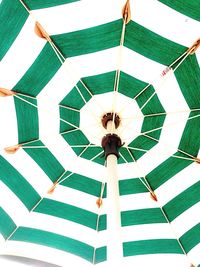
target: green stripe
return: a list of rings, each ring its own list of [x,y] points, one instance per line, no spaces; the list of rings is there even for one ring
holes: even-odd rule
[[[133,21],[131,21],[127,24],[126,29],[126,33],[124,45],[129,48],[148,58],[149,58],[164,65],[170,65],[171,63],[185,52],[187,48],[169,40],[155,33],[140,25]]]
[[[141,133],[143,133],[148,132],[147,135],[152,137],[156,139],[159,139],[161,133],[161,129],[159,130],[154,130],[162,127],[163,127],[164,122],[166,115],[163,115],[159,116],[145,117],[143,121]],[[151,131],[153,132],[149,132],[150,131]]]
[[[102,93],[112,92],[114,88],[114,83],[115,79],[116,71],[113,71],[105,73],[87,77],[85,77],[82,79],[84,83],[90,90],[93,95],[104,94]],[[120,74],[120,78],[118,92],[128,97],[133,98],[145,87],[147,86],[147,83],[146,83],[131,76],[121,71]]]
[[[200,82],[200,70],[196,55],[191,55],[187,57],[187,58],[177,69],[175,72],[175,75],[179,84],[181,90],[186,101],[188,105],[191,109],[195,108],[199,108],[200,98],[200,90],[199,86]]]
[[[96,248],[95,253],[95,263],[99,263],[107,260],[107,249],[104,245],[104,247]]]
[[[26,4],[29,8],[31,10],[46,8],[52,7],[65,4],[76,2],[81,0],[26,0]]]
[[[22,93],[27,94],[33,96],[37,96],[40,92],[45,86],[52,78],[58,70],[60,68],[61,64],[55,53],[48,42],[46,44],[41,52],[31,66],[26,72],[16,85],[14,86],[13,90]]]
[[[181,214],[188,209],[200,201],[200,193],[199,195],[200,189],[200,181],[199,181],[193,185],[185,190],[180,194],[167,203],[163,208],[166,212],[167,216],[170,221],[172,221]]]
[[[3,183],[18,197],[27,208],[27,209],[31,210],[40,199],[39,195],[34,189],[25,179],[14,167],[1,156],[0,157],[0,178]]]
[[[102,147],[98,146],[100,147],[93,147],[91,146],[87,148],[82,155],[82,157],[86,159],[91,160],[93,159],[93,161],[102,165],[106,164],[105,163],[105,159],[103,155],[104,155]],[[95,158],[95,159],[92,158],[96,157]],[[75,148],[74,150],[76,150]],[[98,158],[97,156],[98,154]]]
[[[67,142],[70,146],[74,146],[76,145],[83,146],[81,145],[88,146],[90,144],[89,140],[87,138],[81,130],[75,130],[77,131],[69,132],[62,134],[62,136]],[[77,155],[81,155],[79,154],[85,149],[82,147],[75,147],[77,148],[73,148],[73,149]]]
[[[140,135],[140,136],[137,137],[130,143],[129,144],[130,147],[134,147],[139,149],[143,149],[148,151],[149,150],[157,144],[158,142],[149,138],[145,136]],[[137,160],[142,156],[142,155],[146,153],[146,152],[131,149],[131,153],[132,153],[136,161]]]
[[[23,148],[26,152],[40,167],[53,182],[57,180],[64,172],[65,170],[59,162],[50,151],[46,148],[27,148],[26,150],[26,144]],[[36,141],[36,142],[29,144],[27,144],[27,146],[46,146],[40,141]]]
[[[28,142],[39,138],[38,112],[37,108],[15,97],[14,100],[17,119],[18,133],[18,140],[19,144],[26,142]],[[25,97],[21,97],[24,99],[37,106],[37,100],[31,100]]]
[[[149,192],[148,191],[147,189],[140,180],[139,178],[133,178],[135,179],[130,179],[120,180],[119,183],[120,194],[121,196],[126,195],[133,194]]]
[[[138,241],[126,242],[123,244],[124,252],[124,256],[132,256],[149,254],[168,253],[179,254],[183,254],[183,252],[180,247],[176,239],[154,239],[152,240],[146,240]]]
[[[199,223],[185,233],[180,237],[180,240],[183,245],[186,252],[187,253],[193,248],[200,243],[200,223]]]
[[[190,160],[185,160],[177,158],[171,157],[170,157],[149,173],[146,177],[149,182],[151,186],[151,188],[156,189],[167,181],[192,163],[194,162]],[[178,152],[173,155],[180,156],[186,156]]]
[[[102,183],[93,179],[75,173],[61,183],[61,185],[86,193],[94,196],[99,197],[101,192]]]
[[[144,104],[144,106],[141,111],[145,115],[160,113],[161,113],[165,112],[164,108],[163,108],[161,103],[157,95],[156,93],[155,95],[155,90],[153,86],[150,86],[136,98],[136,102],[137,102],[139,107],[141,108]],[[156,116],[159,117],[161,116]]]
[[[109,23],[74,32],[51,36],[55,42],[60,48],[63,52],[66,57],[70,57],[77,56],[84,54],[92,53],[106,49],[118,46],[120,42],[121,31],[122,27],[122,20],[121,19]],[[186,51],[186,48],[159,35],[136,23],[137,22],[130,21],[126,27],[126,33],[124,45],[129,48],[153,60],[165,65],[170,65],[172,62]],[[79,41],[77,45],[77,40]]]
[[[106,49],[118,46],[119,44],[121,32],[122,24],[122,20],[119,20],[105,24],[78,31],[51,36],[53,41],[59,46],[60,50],[64,53],[65,57],[69,57],[78,56],[84,54],[92,53],[100,51]],[[78,44],[77,42],[78,39]]]
[[[194,19],[200,21],[200,11],[199,13],[200,7],[200,1],[198,0],[175,0],[177,1],[171,0],[159,0],[159,1],[177,11],[184,14],[185,15]]]
[[[19,227],[10,240],[26,242],[34,243],[37,244],[50,247],[68,252],[74,254],[83,258],[91,262],[92,262],[92,258],[94,249],[93,247],[87,244],[77,240],[67,237],[53,233],[36,229],[24,227]],[[81,239],[81,235],[80,233],[80,237]]]
[[[1,13],[0,20],[0,38],[1,42],[0,47],[0,60],[3,60],[2,59],[9,49],[15,40],[20,31],[27,19],[29,14],[27,12],[18,0],[13,3],[13,0],[3,0],[0,5],[0,15]]]
[[[77,127],[79,127],[80,119],[80,113],[73,110],[68,109],[60,107],[60,118],[66,121],[66,122],[61,121],[60,124],[60,132],[63,132],[68,131],[76,128],[71,125],[72,124]],[[65,123],[67,122],[68,122],[69,123]]]
[[[0,232],[6,240],[6,238],[8,238],[11,233],[15,230],[16,226],[16,225],[10,216],[5,212],[3,208],[0,207],[0,219],[1,217],[0,224]]]
[[[122,225],[123,226],[139,225],[144,224],[164,223],[168,223],[167,222],[159,208],[152,208],[150,209],[142,209],[136,210],[124,211],[121,213]]]
[[[90,92],[90,86],[89,89],[86,85],[86,87],[79,81],[76,85],[76,86],[72,88],[72,89],[64,98],[60,103],[62,105],[66,106],[79,110],[84,106],[86,102],[88,102],[91,98],[91,94],[87,91],[89,90]]]
[[[34,212],[37,212],[50,215],[64,219],[83,225],[92,229],[96,230],[97,226],[97,219],[98,215],[94,213],[74,206],[60,202],[49,199],[44,198],[40,203],[34,210]],[[77,199],[77,203],[78,205],[78,201]],[[104,226],[105,228],[105,223]]]

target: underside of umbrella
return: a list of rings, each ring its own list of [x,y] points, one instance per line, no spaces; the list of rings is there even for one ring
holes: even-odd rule
[[[199,172],[200,162],[200,83],[199,54],[200,0],[168,0],[81,0],[1,0],[0,5],[0,121],[1,125],[0,138],[0,255],[12,255],[36,259],[63,266],[69,266],[69,262],[76,266],[112,266],[116,263],[120,266],[168,266],[195,267],[200,266],[200,180]]]

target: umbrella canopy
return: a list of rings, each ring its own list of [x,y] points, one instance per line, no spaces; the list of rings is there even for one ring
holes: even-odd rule
[[[0,6],[1,35],[0,57],[0,125],[0,255],[12,255],[32,258],[63,266],[90,266],[94,264],[110,266],[120,262],[120,266],[180,266],[185,267],[200,266],[200,183],[199,179],[200,155],[200,71],[198,63],[200,56],[199,52],[200,4],[199,0],[172,1],[168,0],[127,0],[58,0],[54,1],[28,0],[2,0]],[[108,152],[106,147],[113,147],[112,137],[116,137],[114,151]]]

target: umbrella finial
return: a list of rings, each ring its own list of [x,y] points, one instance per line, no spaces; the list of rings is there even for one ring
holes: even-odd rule
[[[150,192],[150,196],[154,201],[158,201],[156,194],[155,195],[154,191],[152,191]]]
[[[103,204],[103,202],[102,198],[98,198],[96,202],[96,203],[99,209],[100,208],[101,208]]]
[[[55,190],[58,183],[57,181],[55,182],[54,182],[50,189],[46,192],[49,194],[53,194]]]
[[[5,152],[9,154],[14,154],[20,149],[21,145],[19,144],[16,145],[4,148]]]
[[[0,88],[0,95],[1,97],[12,96],[16,93],[15,92],[8,89],[2,88]]]
[[[50,42],[51,42],[51,38],[50,37],[43,27],[42,26],[38,21],[36,21],[34,30],[37,36],[41,38],[45,39]]]
[[[131,19],[131,11],[130,4],[130,0],[127,0],[122,10],[122,16],[126,24],[128,24]]]
[[[187,50],[187,54],[188,53],[191,55],[195,53],[199,47],[200,45],[200,38],[198,39],[197,39],[193,45]]]

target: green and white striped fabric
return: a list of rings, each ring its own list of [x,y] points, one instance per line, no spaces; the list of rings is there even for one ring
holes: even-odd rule
[[[140,0],[130,1],[131,11],[131,21],[125,25],[122,18],[123,0],[2,0],[0,4],[0,94],[4,88],[10,90],[15,94],[0,99],[0,255],[16,255],[44,261],[64,266],[88,266],[107,266],[107,246],[109,235],[107,227],[107,203],[105,159],[101,141],[106,132],[101,123],[101,118],[105,113],[114,112],[118,114],[121,121],[116,132],[124,143],[121,148],[118,168],[120,196],[122,242],[125,266],[183,267],[200,266],[200,99],[200,71],[199,67],[200,55],[199,50],[190,55],[189,49],[199,37],[200,21],[200,0]],[[13,154],[7,153],[3,148],[16,146],[17,152]],[[97,199],[103,197],[103,204],[100,209],[96,204]],[[53,183],[57,186],[52,194],[47,194]],[[154,192],[158,201],[151,199],[150,192]],[[35,27],[36,21],[42,25],[41,29]],[[41,38],[40,34],[46,35],[46,39]]]

